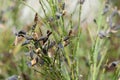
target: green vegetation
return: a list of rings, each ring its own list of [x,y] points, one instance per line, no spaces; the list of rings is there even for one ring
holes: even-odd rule
[[[15,79],[16,80],[119,80],[120,74],[120,60],[119,39],[120,17],[119,6],[115,7],[112,3],[101,1],[101,3],[105,3],[100,7],[100,12],[97,17],[93,20],[93,24],[89,24],[85,26],[81,27],[80,17],[81,13],[81,9],[84,2],[78,2],[76,7],[71,14],[67,14],[66,5],[64,0],[39,0],[39,4],[41,9],[41,13],[37,12],[34,8],[27,3],[27,0],[4,0],[0,2],[0,80],[8,79],[12,78],[11,80]],[[34,12],[34,16],[29,24],[23,24],[20,18],[22,14],[21,10],[25,8],[23,7],[26,6]],[[76,21],[73,20],[73,16],[76,16]],[[42,12],[45,16],[40,16]],[[74,14],[78,11],[78,15]],[[31,18],[25,17],[29,20]]]

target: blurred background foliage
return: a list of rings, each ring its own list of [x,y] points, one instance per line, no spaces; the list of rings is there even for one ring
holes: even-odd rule
[[[27,51],[25,47],[21,47],[20,45],[14,46],[15,36],[15,32],[20,30],[21,29],[27,31],[31,28],[32,24],[34,21],[34,17],[35,13],[31,8],[27,6],[27,9],[25,4],[21,2],[22,0],[0,0],[0,80],[6,79],[11,76],[14,75],[18,75],[22,76],[22,79],[20,80],[41,80],[41,75],[38,73],[34,71],[34,69],[28,67],[26,63],[27,63],[27,59],[25,55],[25,54]],[[90,49],[92,44],[91,35],[89,31],[85,31],[85,33],[83,29],[83,34],[81,31],[80,43],[78,52],[77,57],[78,57],[80,62],[80,66],[79,66],[81,71],[80,73],[84,76],[86,76],[88,73],[89,68],[85,65],[90,65],[88,64]],[[106,44],[105,48],[103,45],[103,47],[106,51],[106,47],[108,49],[106,52],[103,50],[101,50],[101,52],[106,53],[106,57],[105,57],[103,66],[109,62],[115,61],[119,61],[120,59],[120,42],[118,37],[111,37],[111,39],[109,40],[105,39],[107,40],[104,42]],[[104,80],[113,80],[112,78],[115,72],[113,71],[107,71],[99,76],[104,76]],[[77,19],[72,19],[68,16],[64,16],[69,20],[70,18],[71,22],[73,20],[72,24],[69,25],[75,27],[78,22],[75,20]],[[112,1],[112,5],[117,6],[119,10],[120,8],[120,4],[119,6],[120,1],[118,0],[110,0]],[[41,9],[38,8],[38,10],[40,10],[39,13],[44,19],[45,15],[43,15],[43,11],[41,11]],[[103,26],[107,25],[105,21],[103,19],[103,23],[102,27]],[[23,0],[27,4],[29,4],[29,1],[27,0]],[[37,10],[37,8],[33,6],[31,6],[32,8]],[[119,17],[117,20],[118,23],[120,23]],[[39,3],[35,2],[34,5],[38,4]],[[48,16],[52,15],[51,14],[48,13]],[[102,1],[103,4],[104,2],[104,0],[100,0]],[[29,10],[31,10],[30,14],[29,11]],[[33,2],[36,0],[32,0]],[[22,40],[18,41],[21,42]],[[42,23],[39,24],[42,25]],[[51,24],[54,25],[54,24],[55,23]],[[28,15],[30,16],[25,16]],[[74,16],[77,17],[79,16]],[[44,80],[43,77],[42,79]],[[87,78],[82,78],[85,79]],[[28,13],[27,11],[28,9]],[[46,17],[45,19],[47,19]],[[44,28],[43,30],[45,30]],[[119,34],[118,32],[117,34]],[[89,16],[89,13],[88,14]],[[91,29],[91,26],[90,27]],[[74,44],[74,41],[73,42]],[[98,57],[99,59],[99,56]]]

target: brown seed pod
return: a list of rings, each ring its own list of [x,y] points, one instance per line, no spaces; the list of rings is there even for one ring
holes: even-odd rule
[[[69,40],[69,38],[71,37],[67,36],[62,40],[65,41]]]
[[[30,43],[30,40],[27,40],[23,42],[22,45],[22,46],[26,45]]]
[[[65,3],[63,3],[62,6],[62,10],[66,9],[65,8]]]
[[[24,37],[26,34],[26,32],[22,30],[20,30],[17,34],[18,37],[21,37],[19,36]]]
[[[72,35],[73,31],[71,29],[68,34],[70,37]]]
[[[63,43],[65,48],[69,43],[70,45],[70,42],[69,41],[64,41]]]
[[[31,65],[33,66],[38,62],[38,58],[36,57],[37,58],[33,58],[32,62],[31,60]]]
[[[114,71],[117,67],[119,63],[120,65],[120,61],[114,61],[105,66],[106,71]]]
[[[34,22],[37,23],[38,21],[38,14],[36,13],[35,15]]]
[[[53,33],[51,31],[47,30],[47,35],[48,37]]]

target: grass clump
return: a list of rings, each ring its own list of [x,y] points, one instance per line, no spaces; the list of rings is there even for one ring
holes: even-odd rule
[[[1,69],[5,72],[2,74],[0,72],[0,79],[5,79],[3,78],[9,77],[6,79],[31,80],[39,80],[37,79],[44,80],[108,80],[106,79],[113,80],[118,80],[120,75],[119,70],[119,62],[120,64],[119,57],[119,20],[118,16],[120,15],[119,10],[116,6],[115,8],[111,3],[106,1],[104,5],[101,5],[100,14],[93,20],[93,24],[90,24],[85,27],[81,27],[82,24],[80,16],[84,2],[84,0],[82,0],[78,1],[75,10],[72,11],[70,15],[67,13],[66,6],[67,6],[65,1],[63,0],[39,0],[38,4],[39,3],[43,12],[44,16],[40,16],[42,14],[34,10],[33,6],[28,5],[26,1],[21,0],[19,1],[15,1],[17,6],[23,4],[28,7],[33,11],[35,15],[32,23],[28,26],[23,27],[19,27],[19,30],[14,31],[15,36],[9,36],[13,34],[12,33],[9,29],[3,29],[4,31],[0,30],[1,35],[7,35],[5,36],[0,37],[0,48],[3,50],[0,50],[1,54],[0,60],[0,67],[3,66],[4,68]],[[18,7],[16,7],[11,9],[15,10],[14,14],[18,14],[17,15],[12,15],[12,25],[10,22],[10,25],[18,26],[22,25],[19,23],[19,19],[17,19],[17,17],[19,12]],[[73,20],[73,16],[74,16],[76,15],[76,21]],[[3,23],[7,24],[7,21],[0,21]],[[78,12],[78,16],[74,13]],[[0,16],[1,20],[2,19],[4,17]],[[4,64],[5,62],[6,66],[4,67]],[[9,59],[6,58],[9,57]],[[12,39],[15,38],[14,40]]]

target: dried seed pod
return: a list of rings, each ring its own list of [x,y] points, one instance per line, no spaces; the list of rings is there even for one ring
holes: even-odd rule
[[[71,37],[67,36],[62,40],[65,41],[69,40],[69,38]]]
[[[68,36],[71,36],[73,32],[71,29],[68,34]]]
[[[33,37],[28,35],[23,36],[28,40],[33,40]]]
[[[116,25],[111,28],[110,29],[110,33],[117,33],[120,28],[120,25]]]
[[[79,3],[82,4],[86,1],[84,0],[79,0]]]
[[[43,44],[45,44],[45,43],[48,39],[48,37],[46,37],[45,39],[44,37]]]
[[[37,41],[40,42],[38,41],[43,41],[43,44],[47,41],[49,37],[52,33],[52,31],[51,33],[48,29],[47,32],[47,36],[43,36],[38,39]]]
[[[102,31],[99,32],[99,36],[102,40],[102,38],[106,37],[106,33]]]
[[[109,38],[108,33],[104,31],[100,31],[98,35],[101,39],[105,38],[105,37]]]
[[[108,23],[109,23],[110,28],[114,27],[113,26],[113,20],[112,20],[115,15],[118,14],[117,8],[115,8],[111,15],[110,15]]]
[[[34,53],[35,55],[35,51],[33,50],[31,50],[28,52],[24,54],[31,59],[33,59],[35,57]]]
[[[48,23],[50,23],[54,21],[54,18],[53,17],[49,17],[48,19]]]
[[[53,33],[51,31],[47,30],[47,35],[48,37]]]
[[[39,47],[39,41],[34,41],[34,45],[37,50]]]
[[[26,32],[22,30],[18,32],[18,34],[22,34],[26,35]]]
[[[31,62],[27,62],[28,67],[32,67],[32,66]]]
[[[38,64],[39,62],[41,66],[44,65],[44,60],[40,58],[38,60]]]
[[[47,44],[45,44],[42,49],[42,52],[45,54],[49,53],[48,52],[48,48]]]
[[[109,10],[109,6],[107,5],[105,5],[105,9],[104,7],[102,15],[105,15]]]
[[[37,23],[38,21],[38,14],[36,13],[35,15],[34,22]]]
[[[116,24],[112,29],[117,30],[119,30],[120,28],[120,24]]]
[[[65,8],[65,3],[63,3],[62,6],[62,10],[66,9]]]
[[[68,41],[69,40],[71,35],[72,35],[72,30],[70,30],[68,34],[68,35],[63,38],[63,41]]]
[[[114,68],[117,67],[117,66],[120,62],[120,61],[115,61],[111,63],[107,66],[110,68]]]
[[[22,30],[18,32],[17,35],[18,37],[22,36],[23,38],[25,34],[26,36],[26,32]]]
[[[58,43],[58,47],[59,49],[64,48],[63,44],[62,43]]]
[[[33,32],[34,31],[36,27],[37,24],[35,23],[32,27]]]
[[[30,43],[30,40],[26,40],[26,41],[22,43],[22,46],[26,45]]]
[[[49,37],[45,36],[41,36],[38,40],[39,41],[43,41],[47,39]]]
[[[35,53],[32,49],[30,52],[30,56],[32,60],[33,58]]]
[[[47,54],[47,51],[44,47],[42,50],[44,54]]]
[[[56,19],[60,19],[60,18],[63,14],[59,12],[57,12],[56,15]]]
[[[56,50],[55,52],[55,49],[51,48],[52,49],[49,49],[48,53],[48,57],[53,58],[55,54]]]
[[[116,69],[118,65],[119,63],[120,65],[120,61],[114,61],[110,63],[106,66],[106,70],[108,71],[112,71]]]
[[[117,33],[119,31],[112,29],[111,28],[110,33]]]
[[[68,45],[70,42],[68,41],[64,41],[63,45],[64,43],[64,47]]]
[[[53,48],[51,47],[55,46],[56,42],[54,41],[50,42],[50,44],[48,45],[48,49]]]
[[[36,57],[37,58],[33,58],[32,62],[31,60],[31,65],[33,66],[38,62],[38,58]]]
[[[40,37],[37,41],[37,42],[42,41],[43,41],[43,44],[46,44],[44,43],[48,40],[48,36],[44,36]]]

